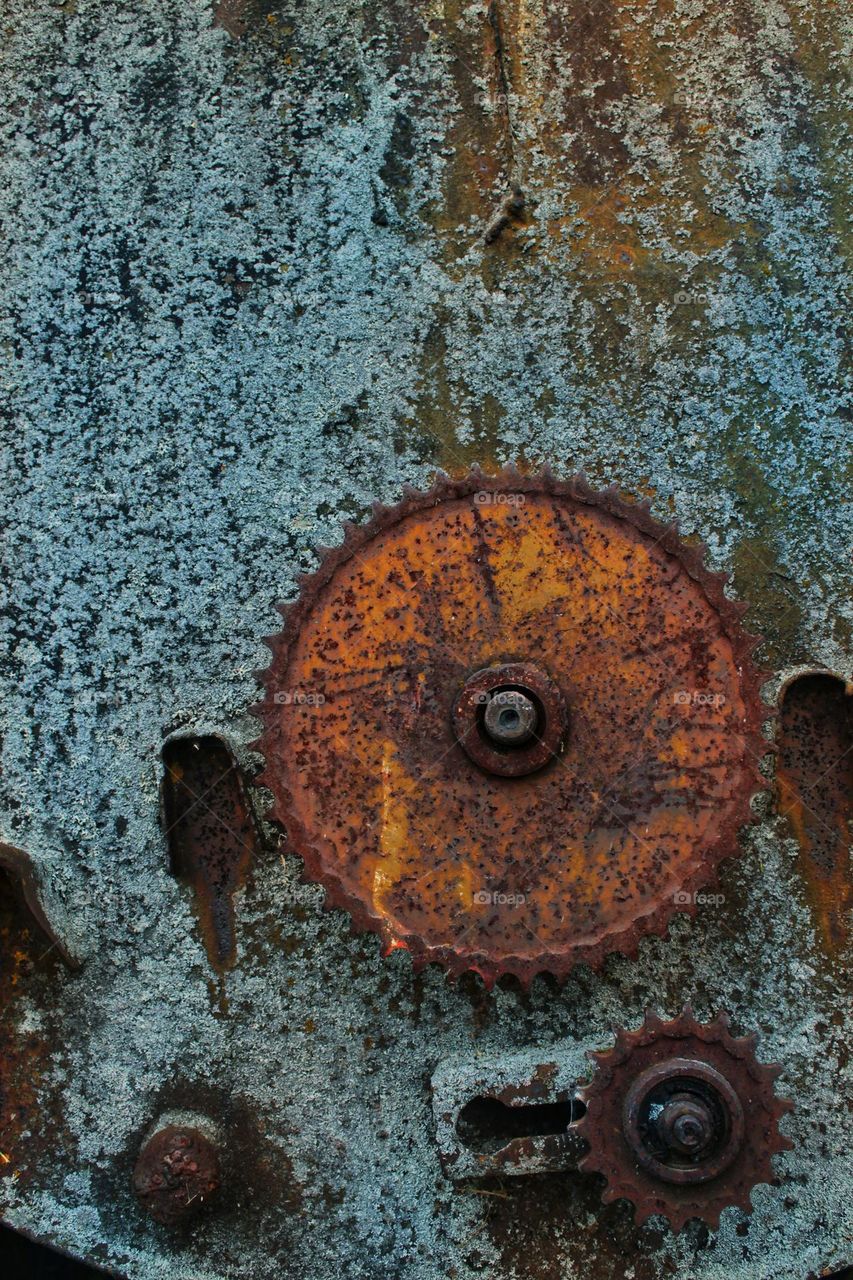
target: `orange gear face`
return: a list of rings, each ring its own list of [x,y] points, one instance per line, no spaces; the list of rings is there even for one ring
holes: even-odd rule
[[[329,904],[348,908],[357,924],[379,932],[388,948],[407,947],[418,965],[437,959],[456,973],[473,968],[489,983],[505,972],[527,981],[540,970],[563,976],[580,960],[596,966],[610,950],[633,951],[640,933],[663,930],[674,909],[691,909],[694,889],[712,880],[718,860],[736,851],[736,829],[749,818],[749,797],[760,782],[755,763],[767,747],[760,733],[759,679],[747,656],[754,643],[738,626],[743,608],[723,596],[724,577],[706,572],[698,550],[684,546],[641,507],[624,503],[611,491],[595,494],[582,482],[507,473],[442,481],[428,494],[409,493],[397,509],[378,509],[369,526],[348,526],[346,539],[307,580],[281,635],[272,639],[260,748],[268,762],[261,780],[274,794],[273,816],[285,826],[311,877],[327,885]]]

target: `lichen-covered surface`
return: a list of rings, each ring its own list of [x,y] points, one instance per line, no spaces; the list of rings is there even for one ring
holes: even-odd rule
[[[222,974],[211,967],[189,888],[171,875],[158,807],[163,738],[176,732],[225,735],[247,767],[262,636],[278,628],[274,607],[345,519],[444,468],[517,461],[616,482],[708,542],[713,567],[730,569],[773,671],[822,663],[850,677],[849,385],[842,364],[849,309],[849,231],[845,226],[850,10],[826,0],[448,4],[248,3],[7,0],[2,9],[5,499],[9,600],[5,625],[3,840],[31,854],[53,925],[83,964],[73,973],[35,941],[17,907],[3,912],[0,1204],[9,1223],[139,1280],[292,1277],[555,1280],[559,1277],[716,1280],[803,1277],[851,1260],[850,952],[828,946],[803,881],[794,830],[770,807],[722,878],[723,897],[594,975],[582,967],[562,987],[538,977],[525,995],[508,981],[488,995],[471,975],[453,986],[433,967],[415,976],[405,953],[382,960],[375,937],[354,937],[271,834],[236,901],[236,961]],[[796,1146],[776,1161],[779,1185],[757,1189],[753,1216],[726,1210],[719,1231],[636,1228],[624,1203],[601,1209],[596,1179],[570,1173],[454,1187],[439,1171],[429,1099],[429,1076],[444,1055],[559,1048],[582,1075],[585,1048],[608,1043],[610,1021],[637,1026],[648,1003],[671,1016],[689,996],[701,1017],[720,1004],[786,1069],[779,1085],[798,1105],[782,1125]],[[206,1113],[226,1134],[220,1204],[183,1230],[145,1219],[129,1186],[138,1146],[162,1113]]]

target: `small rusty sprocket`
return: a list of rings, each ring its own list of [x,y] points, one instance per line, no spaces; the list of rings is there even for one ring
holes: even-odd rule
[[[580,1093],[587,1112],[577,1124],[577,1131],[589,1143],[590,1151],[578,1163],[582,1171],[603,1174],[608,1184],[601,1197],[605,1203],[622,1197],[633,1203],[638,1225],[654,1214],[664,1216],[676,1233],[693,1217],[716,1229],[722,1210],[732,1205],[751,1212],[750,1189],[773,1179],[771,1157],[793,1146],[778,1130],[778,1119],[792,1109],[792,1103],[775,1095],[773,1083],[782,1071],[779,1066],[759,1063],[755,1056],[755,1035],[733,1038],[725,1012],[708,1023],[698,1023],[688,1005],[677,1019],[667,1022],[648,1012],[641,1028],[631,1032],[617,1028],[614,1048],[589,1055],[597,1065],[592,1080]]]
[[[263,782],[275,798],[270,816],[284,827],[310,878],[326,885],[326,906],[348,909],[356,926],[378,932],[387,950],[407,948],[417,967],[438,961],[455,974],[474,969],[490,986],[500,974],[514,974],[525,984],[543,970],[563,979],[579,961],[598,968],[610,951],[635,954],[640,935],[665,932],[674,911],[695,912],[695,892],[714,882],[720,860],[737,852],[737,830],[751,819],[750,797],[763,784],[756,763],[769,748],[762,734],[761,676],[749,658],[756,641],[739,626],[745,608],[724,594],[725,575],[706,570],[701,547],[686,545],[642,505],[590,487],[581,476],[562,483],[548,472],[524,477],[511,467],[492,477],[475,470],[458,480],[442,476],[426,494],[407,489],[398,507],[375,506],[371,522],[347,526],[343,545],[324,552],[317,572],[302,577],[300,599],[282,607],[284,630],[266,640],[273,654],[261,705]]]

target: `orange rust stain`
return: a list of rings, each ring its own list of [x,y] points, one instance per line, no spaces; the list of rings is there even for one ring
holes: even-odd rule
[[[850,866],[850,826],[853,791],[853,713],[851,696],[843,681],[829,674],[814,673],[797,678],[788,685],[782,704],[777,778],[780,810],[790,824],[800,847],[799,862],[807,895],[823,948],[832,956],[839,954],[850,942],[850,922],[853,909],[853,877]]]

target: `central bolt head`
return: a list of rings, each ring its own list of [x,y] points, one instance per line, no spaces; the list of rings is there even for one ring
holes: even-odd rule
[[[506,747],[520,746],[532,737],[536,729],[538,717],[537,709],[532,699],[522,692],[515,690],[503,690],[497,689],[491,694],[485,708],[483,726],[490,739],[498,745]]]
[[[664,1107],[657,1120],[656,1127],[659,1135],[669,1150],[689,1156],[698,1154],[710,1145],[714,1137],[714,1119],[709,1108],[700,1099],[693,1097],[675,1097]]]

